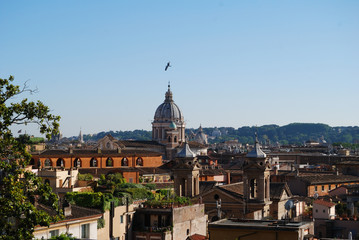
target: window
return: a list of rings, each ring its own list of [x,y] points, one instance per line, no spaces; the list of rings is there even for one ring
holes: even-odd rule
[[[97,167],[97,160],[94,158],[92,158],[90,162],[90,167]]]
[[[325,213],[325,210],[323,208],[323,213]]]
[[[106,166],[109,167],[113,167],[113,161],[111,157],[107,158],[106,162]]]
[[[50,236],[50,237],[54,237],[59,236],[59,230],[53,230],[49,232]]]
[[[78,158],[77,157],[74,161],[74,165],[73,163],[74,167],[81,167],[81,160]]]
[[[318,211],[318,209],[316,209],[316,214]]]
[[[125,156],[121,161],[121,166],[128,166],[128,160]]]
[[[323,184],[322,189],[323,192],[325,188]]]
[[[129,182],[132,183],[133,183],[133,178],[129,178]]]
[[[120,218],[120,223],[123,223],[123,215],[121,215]]]
[[[317,191],[318,190],[316,185],[315,187],[315,191]]]
[[[90,233],[89,224],[83,224],[85,225],[81,225],[81,238],[89,238]]]
[[[136,163],[137,166],[143,166],[143,162],[142,158],[137,158]]]
[[[46,159],[45,162],[45,167],[51,167],[52,165],[52,161],[50,159]]]
[[[64,167],[64,160],[61,158],[59,158],[56,163],[56,166],[59,167]]]
[[[330,186],[329,184],[328,189],[331,190],[331,185]]]

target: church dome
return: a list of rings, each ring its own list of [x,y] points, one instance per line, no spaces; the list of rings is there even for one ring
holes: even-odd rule
[[[197,142],[201,143],[202,144],[208,144],[208,141],[207,136],[203,131],[202,127],[200,126],[198,131],[196,135],[195,136],[194,140]]]
[[[179,108],[174,102],[172,98],[172,93],[170,90],[170,86],[168,86],[168,91],[167,91],[165,96],[165,100],[157,109],[155,113],[154,120],[157,121],[172,121],[176,122],[179,121],[183,121],[183,116],[180,109]]]
[[[172,121],[169,126],[170,129],[176,130],[177,128],[176,124]]]

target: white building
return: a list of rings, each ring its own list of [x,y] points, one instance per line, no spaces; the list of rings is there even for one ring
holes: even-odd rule
[[[313,218],[316,219],[335,219],[335,206],[336,204],[334,203],[321,200],[315,200],[313,204]]]
[[[98,219],[102,217],[102,212],[96,209],[92,209],[76,206],[71,206],[64,209],[65,219],[56,223],[50,225],[49,227],[45,226],[44,227],[40,226],[36,227],[34,233],[34,239],[48,239],[54,236],[58,236],[61,234],[72,234],[72,237],[83,239],[97,239],[98,236],[97,231],[97,223]],[[38,208],[39,208],[47,212],[47,208],[39,204]]]

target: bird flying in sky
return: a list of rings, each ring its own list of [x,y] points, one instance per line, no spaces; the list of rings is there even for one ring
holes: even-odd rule
[[[165,68],[165,70],[166,72],[168,68],[171,67],[170,62],[168,62]]]

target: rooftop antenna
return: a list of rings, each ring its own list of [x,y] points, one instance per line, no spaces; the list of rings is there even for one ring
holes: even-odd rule
[[[292,211],[290,210],[294,207],[294,203],[293,200],[288,200],[285,204],[285,209],[287,210],[286,217],[289,221],[291,217],[291,215],[292,215],[290,211]],[[290,212],[290,217],[289,215]]]

